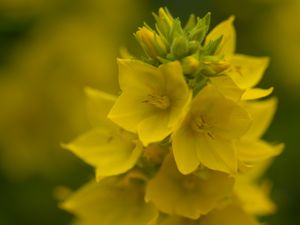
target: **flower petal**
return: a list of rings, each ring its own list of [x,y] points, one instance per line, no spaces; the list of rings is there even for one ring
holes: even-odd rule
[[[139,137],[142,142],[144,146],[148,146],[148,144],[155,142],[161,141],[171,133],[172,131],[169,126],[169,116],[166,112],[162,112],[160,113],[152,116],[144,120],[140,123],[138,127],[138,131]]]
[[[221,76],[215,77],[210,78],[211,84],[217,88],[219,92],[225,96],[225,97],[230,99],[234,101],[239,101],[245,91],[245,90],[240,89],[235,83],[229,76],[223,75],[225,76]]]
[[[253,140],[261,138],[269,126],[274,116],[277,106],[277,99],[275,98],[271,98],[266,100],[260,101],[255,101],[257,102],[252,101],[246,102],[243,104],[246,109],[250,114],[253,120],[252,124],[250,128],[242,138],[242,140]]]
[[[182,126],[182,127],[175,131],[172,137],[172,143],[173,151],[176,163],[179,171],[184,174],[188,174],[196,170],[200,163],[198,159],[197,160],[197,155],[195,150],[196,148],[196,138],[197,138],[194,133],[190,130],[188,126]]]
[[[266,215],[271,214],[275,212],[276,208],[275,204],[271,201],[268,195],[269,189],[269,187],[262,185],[255,185],[255,184],[240,182],[238,180],[235,186],[235,193],[240,201],[242,206],[246,212],[247,212],[254,215]]]
[[[197,142],[197,150],[196,148],[198,160],[205,166],[210,169],[219,171],[227,173],[236,174],[237,170],[237,154],[236,149],[233,142],[228,140],[219,138],[213,139],[202,137],[198,137]]]
[[[233,15],[226,20],[220,23],[208,34],[205,42],[206,44],[218,38],[223,34],[223,38],[219,48],[217,50],[216,54],[221,55],[230,55],[234,53],[235,52],[236,42],[236,34],[234,26],[233,25],[234,19]]]
[[[265,97],[271,94],[272,93],[274,88],[273,87],[267,88],[269,89],[254,88],[246,90],[244,94],[243,94],[241,99],[245,101],[246,100],[253,100]]]
[[[133,167],[138,159],[143,149],[140,143],[135,144],[133,141],[135,136],[125,131],[121,134],[117,133],[119,131],[114,131],[107,129],[102,129],[98,128],[90,131],[87,133],[79,137],[74,141],[68,144],[64,145],[64,147],[70,149],[74,153],[85,161],[89,164],[97,168],[97,176],[107,176],[119,174],[123,173],[127,171]],[[123,133],[126,132],[127,134]]]
[[[251,88],[258,84],[258,83],[261,79],[269,63],[269,58],[267,57],[255,57],[244,55],[239,54],[235,54],[230,58],[230,62],[232,66],[232,70],[227,73],[241,89],[246,89]]]
[[[272,145],[264,141],[260,140],[256,141],[252,140],[253,141],[238,141],[236,144],[239,159],[243,162],[250,166],[254,164],[278,155],[281,154],[282,151],[284,147],[284,144]]]
[[[112,108],[108,116],[109,120],[110,119],[126,130],[135,133],[137,132],[137,127],[140,122],[156,113],[158,110],[153,107],[153,106],[149,104],[143,103],[146,98],[146,97],[141,94],[139,95],[134,94],[136,93],[125,92],[120,95],[115,104]]]
[[[155,67],[151,65],[138,60],[130,59],[118,59],[119,73],[119,81],[120,87],[122,91],[126,91],[146,93],[153,90],[162,89],[164,81],[162,75],[159,70]]]

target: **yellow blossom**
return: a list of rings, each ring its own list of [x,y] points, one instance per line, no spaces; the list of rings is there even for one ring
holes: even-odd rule
[[[251,121],[248,113],[239,105],[233,101],[227,99],[222,95],[211,85],[204,87],[192,101],[191,108],[187,116],[181,125],[174,133],[172,138],[173,142],[173,149],[175,158],[178,168],[182,173],[187,174],[196,170],[200,163],[211,169],[233,174],[237,172],[237,154],[234,142],[246,132],[250,125]]]
[[[183,216],[192,219],[197,219],[202,215],[206,214],[214,208],[227,197],[231,194],[234,182],[234,179],[228,175],[220,172],[212,171],[207,170],[203,172],[206,175],[202,177],[194,174],[186,175],[182,175],[177,168],[173,157],[169,155],[165,159],[159,171],[152,180],[149,181],[146,191],[146,200],[154,203],[155,206],[161,211],[168,214]]]
[[[147,225],[157,218],[157,210],[150,204],[144,202],[144,193],[143,184],[133,181],[125,182],[118,178],[107,178],[97,183],[95,182],[91,182],[76,192],[62,204],[62,207],[77,216],[80,222],[79,224],[93,224],[110,225],[114,224],[121,225]]]
[[[177,61],[161,65],[158,68],[148,64],[135,60],[123,60],[119,59],[119,81],[122,92],[109,114],[108,117],[113,121],[126,130],[133,132],[137,132],[140,139],[144,145],[148,145],[149,143],[161,141],[171,133],[176,125],[184,115],[186,108],[190,101],[191,93],[184,79],[181,67]]]
[[[261,182],[257,182],[270,165],[270,161],[263,161],[251,170],[245,173],[238,176],[237,177],[234,189],[234,192],[239,201],[239,203],[244,210],[250,214],[262,216],[263,215],[267,215],[275,212],[276,208],[275,204],[271,201],[269,197],[269,193],[271,188],[271,184],[268,180],[264,180]]]
[[[272,120],[276,110],[277,102],[277,98],[272,98],[267,100],[259,101],[253,102],[255,101],[244,102],[243,104],[246,110],[251,114],[253,121],[249,129],[240,139],[236,144],[238,153],[238,156],[242,166],[250,167],[257,163],[261,162],[271,157],[278,155],[282,152],[284,145],[282,144],[269,144],[268,142],[261,140],[262,135],[263,135],[269,126]]]
[[[120,128],[107,119],[106,116],[116,99],[116,97],[112,95],[91,89],[87,89],[89,111],[91,118],[96,127],[76,139],[70,143],[63,146],[69,149],[89,164],[96,167],[96,175],[98,178],[104,176],[114,175],[126,172],[134,166],[142,152],[143,148],[142,144],[138,140],[137,136]]]

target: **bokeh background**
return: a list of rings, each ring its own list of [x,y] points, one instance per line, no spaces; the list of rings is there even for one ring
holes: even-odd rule
[[[61,149],[60,144],[68,141],[89,128],[85,107],[83,88],[89,86],[114,93],[118,92],[116,78],[117,74],[115,59],[119,53],[119,49],[125,46],[135,52],[137,45],[132,34],[145,20],[149,24],[153,24],[152,11],[156,11],[161,6],[167,6],[174,15],[186,19],[191,12],[203,17],[207,11],[212,12],[212,26],[232,15],[236,16],[235,24],[237,31],[237,48],[239,53],[259,56],[266,55],[271,57],[272,61],[261,85],[262,87],[275,86],[274,94],[279,98],[279,108],[272,125],[265,138],[271,141],[286,142],[286,148],[283,154],[275,160],[267,174],[274,184],[272,196],[278,206],[278,213],[268,218],[269,225],[299,224],[300,181],[299,177],[300,167],[299,131],[300,121],[300,0],[168,0],[0,0],[0,225],[67,225],[73,217],[58,208],[58,202],[69,192],[65,187],[75,189],[92,178],[93,170],[67,151]]]

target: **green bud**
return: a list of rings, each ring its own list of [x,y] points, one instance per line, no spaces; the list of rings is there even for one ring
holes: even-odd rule
[[[206,61],[202,62],[203,69],[202,67],[201,72],[201,73],[206,76],[209,77],[218,76],[223,73],[223,72],[229,68],[229,63],[223,60],[219,60],[221,61]]]
[[[190,56],[183,58],[181,61],[183,72],[185,74],[191,74],[195,73],[198,69],[200,64],[199,60],[193,56]]]
[[[187,55],[189,51],[189,43],[187,39],[183,36],[180,36],[175,38],[171,46],[171,55],[172,53],[175,57],[180,59],[181,58]]]
[[[196,18],[194,14],[191,14],[189,18],[187,23],[186,24],[184,28],[185,31],[188,32],[193,29],[196,24]]]
[[[201,54],[206,56],[207,55],[214,55],[222,41],[223,37],[223,35],[220,36],[220,37],[215,40],[211,41],[206,45],[205,45],[203,50]]]
[[[197,22],[194,26],[188,33],[189,33],[188,35],[190,40],[194,40],[200,42],[198,43],[202,43],[209,29],[210,21],[210,13],[207,13],[205,17],[202,19],[198,17],[197,18]]]
[[[160,8],[158,14],[153,13],[153,15],[156,21],[156,28],[159,34],[163,35],[168,41],[170,39],[170,35],[172,32],[172,31],[174,24],[174,19],[170,13],[167,9],[168,8]]]

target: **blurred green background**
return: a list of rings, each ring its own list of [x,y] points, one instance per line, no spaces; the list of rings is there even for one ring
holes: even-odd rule
[[[297,224],[299,220],[300,184],[298,174],[300,170],[298,145],[300,121],[300,111],[300,0],[165,0],[115,0],[111,1],[103,0],[0,0],[0,180],[0,225],[59,225],[68,224],[73,217],[56,206],[66,191],[63,187],[77,188],[92,178],[93,170],[70,153],[60,148],[60,143],[66,142],[89,128],[85,107],[83,88],[89,86],[116,93],[117,89],[115,59],[121,46],[125,46],[134,51],[137,45],[132,34],[145,21],[150,24],[154,22],[151,16],[151,11],[156,11],[161,6],[167,6],[174,15],[186,19],[191,12],[202,16],[208,11],[212,12],[212,26],[232,15],[236,16],[235,24],[237,31],[237,48],[239,53],[259,56],[266,55],[271,57],[272,61],[261,85],[262,87],[275,86],[274,94],[279,98],[279,108],[272,125],[265,138],[270,141],[286,142],[286,148],[283,154],[275,160],[268,174],[274,185],[272,196],[278,207],[278,213],[268,218],[269,225],[290,224]]]

